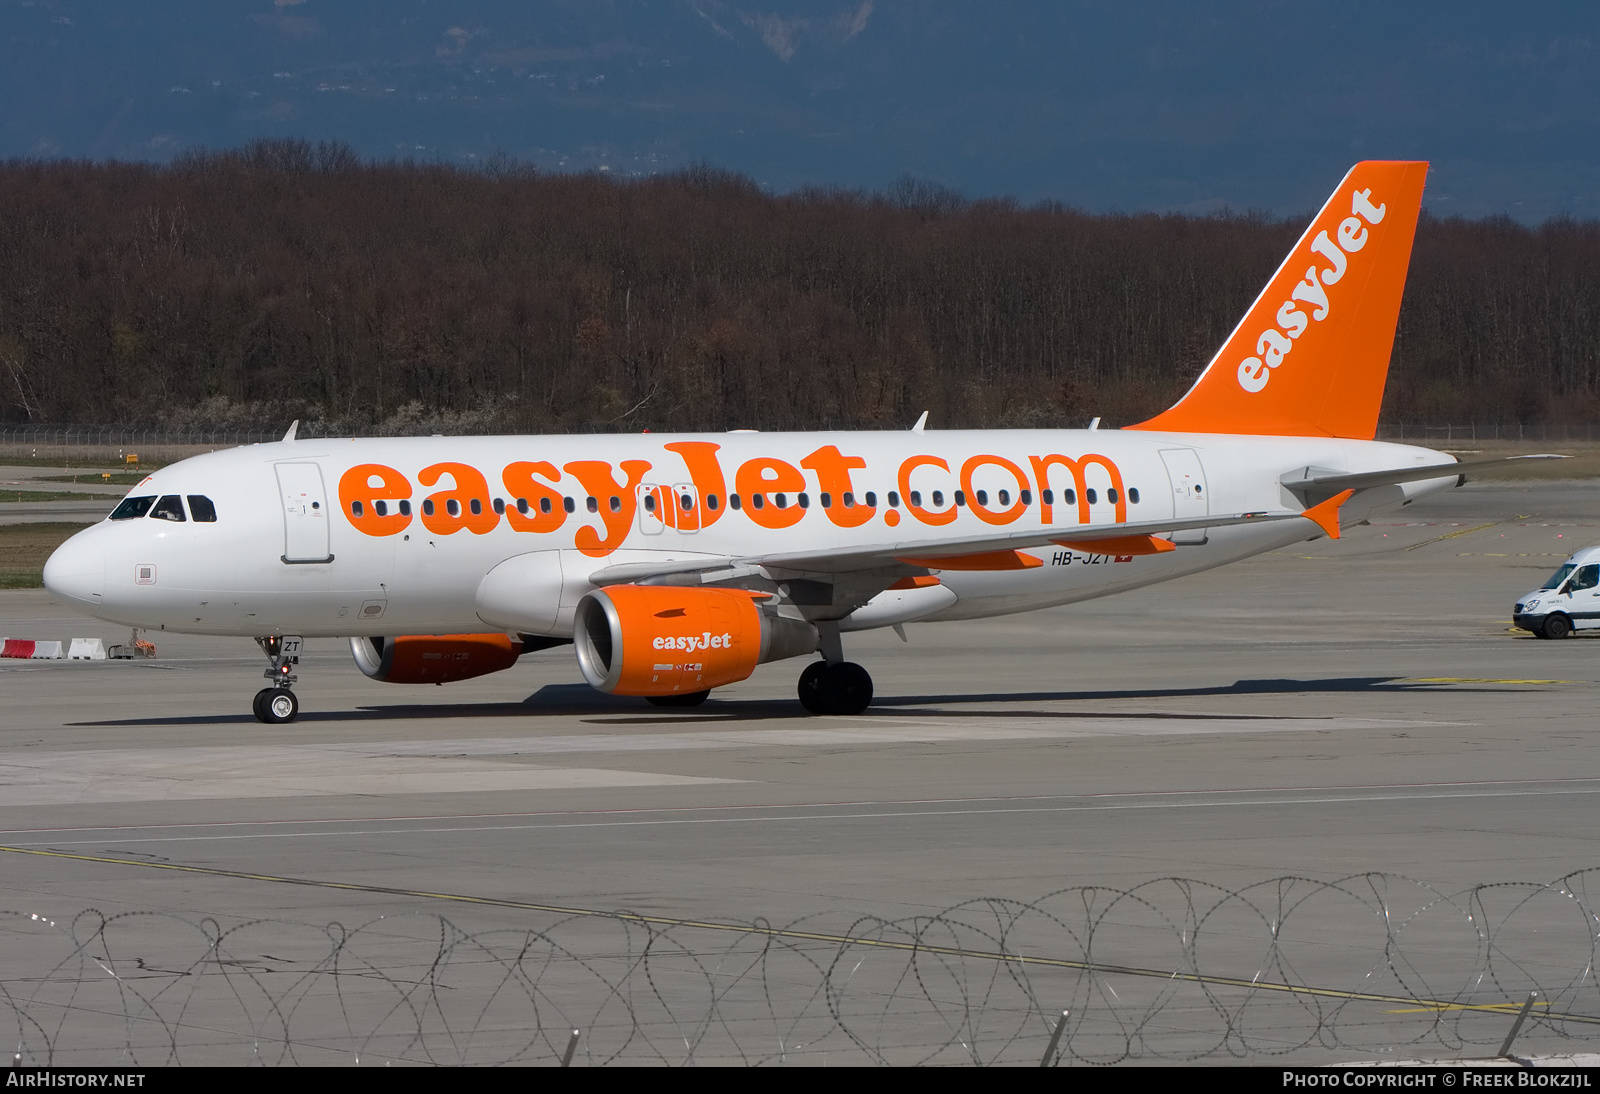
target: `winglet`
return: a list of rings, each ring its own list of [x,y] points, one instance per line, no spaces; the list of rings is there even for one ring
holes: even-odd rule
[[[1336,539],[1342,538],[1339,520],[1339,508],[1354,495],[1354,490],[1347,489],[1304,511],[1302,515],[1316,524],[1331,538]]]
[[[911,428],[912,432],[920,433],[924,432],[927,421],[929,416],[929,412],[925,410],[921,415],[917,421]]]
[[[300,423],[298,419],[293,421],[282,439],[283,442],[290,442],[296,440],[298,427]]]

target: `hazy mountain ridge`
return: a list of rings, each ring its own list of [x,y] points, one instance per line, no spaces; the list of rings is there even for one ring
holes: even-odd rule
[[[405,0],[231,0],[134,7],[118,0],[0,0],[0,156],[166,159],[188,147],[232,147],[261,136],[345,140],[365,156],[476,163],[498,152],[545,167],[645,174],[710,160],[781,192],[806,184],[879,187],[905,171],[972,194],[1058,200],[1092,209],[1266,208],[1281,213],[1312,208],[1351,161],[1366,157],[1430,158],[1429,204],[1438,213],[1597,216],[1600,204],[1600,10],[1589,4],[1455,4],[1302,6],[1279,2],[1158,3],[1134,10],[1082,0],[1048,4],[943,0],[611,0],[599,3]]]

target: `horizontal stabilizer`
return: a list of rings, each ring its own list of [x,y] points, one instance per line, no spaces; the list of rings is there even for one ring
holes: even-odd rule
[[[1479,469],[1512,465],[1519,461],[1567,459],[1572,457],[1555,454],[1536,454],[1510,457],[1400,468],[1350,474],[1332,473],[1321,474],[1308,469],[1282,479],[1281,484],[1292,492],[1336,492],[1343,489],[1358,490],[1452,476]]]

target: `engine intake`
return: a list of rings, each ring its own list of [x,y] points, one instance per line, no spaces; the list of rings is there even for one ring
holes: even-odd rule
[[[758,664],[815,651],[818,640],[816,629],[805,621],[781,617],[757,606],[765,595],[744,590],[663,586],[615,585],[589,593],[578,603],[574,624],[574,642],[580,668],[586,680],[599,691],[620,695],[659,696],[702,691],[747,679]]]
[[[472,678],[505,669],[514,664],[523,651],[522,641],[502,633],[486,634],[422,635],[391,637],[351,637],[350,644],[355,663],[365,675],[382,681],[396,683],[443,683]]]

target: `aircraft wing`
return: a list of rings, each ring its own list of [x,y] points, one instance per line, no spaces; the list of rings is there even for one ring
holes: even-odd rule
[[[926,542],[888,541],[836,551],[813,551],[612,566],[595,571],[588,580],[597,586],[675,579],[697,584],[695,575],[719,582],[768,575],[774,571],[822,574],[837,574],[938,569],[942,559],[949,569],[1019,569],[1024,565],[1006,565],[1002,555],[1024,548],[1058,545],[1086,545],[1102,541],[1132,541],[1168,532],[1307,518],[1327,530],[1330,518],[1336,535],[1337,505],[1326,504],[1303,511],[1252,512],[1191,518],[1040,528],[947,540],[932,544]],[[1108,545],[1107,554],[1133,553]],[[1154,548],[1136,553],[1158,553]]]

